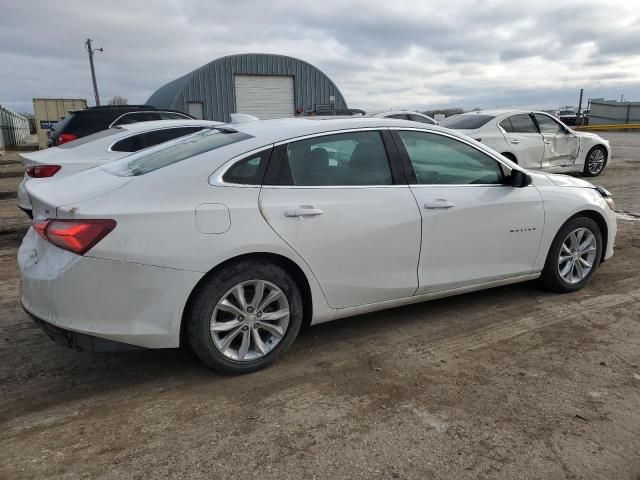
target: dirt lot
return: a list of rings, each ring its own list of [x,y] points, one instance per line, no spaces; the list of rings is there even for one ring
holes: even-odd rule
[[[18,303],[19,284],[15,257],[21,234],[0,234],[0,478],[261,478],[270,479],[361,478],[640,479],[640,221],[620,219],[615,258],[603,265],[588,288],[570,296],[545,293],[533,282],[358,317],[308,329],[285,358],[268,370],[244,377],[221,377],[205,369],[189,351],[139,351],[115,354],[80,354],[52,343],[22,312]],[[610,134],[615,157],[597,183],[613,191],[619,210],[640,215],[640,134]]]

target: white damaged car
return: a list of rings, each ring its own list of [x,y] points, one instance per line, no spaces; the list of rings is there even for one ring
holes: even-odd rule
[[[490,147],[524,168],[543,170],[558,173],[578,172],[588,177],[594,177],[602,172],[611,156],[611,149],[608,141],[593,133],[575,131],[547,113],[538,111],[504,110],[487,110],[466,113],[450,117],[440,122],[441,126],[459,131]]]
[[[226,373],[246,373],[268,365],[292,345],[302,326],[451,295],[540,278],[549,290],[571,293],[586,286],[602,261],[612,256],[617,225],[610,193],[583,180],[566,176],[532,173],[466,136],[435,126],[419,126],[414,122],[382,118],[316,119],[297,118],[217,126],[95,168],[46,182],[26,184],[36,217],[19,251],[22,304],[48,334],[71,345],[94,350],[132,346],[166,349],[188,343],[207,366]]]

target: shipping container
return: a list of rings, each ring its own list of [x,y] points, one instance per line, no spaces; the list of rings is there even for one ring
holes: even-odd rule
[[[60,120],[68,116],[70,111],[79,110],[87,108],[87,99],[56,99],[34,98],[33,103],[39,147],[41,149],[47,148],[47,141],[48,137],[47,132]]]

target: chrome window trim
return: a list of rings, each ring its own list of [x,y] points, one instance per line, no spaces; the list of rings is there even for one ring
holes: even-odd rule
[[[187,120],[193,120],[193,118],[183,113],[179,112],[173,112],[162,110],[141,110],[139,111],[130,111],[125,113],[118,117],[110,124],[109,124],[108,128],[115,126],[118,121],[124,117],[131,114],[154,113],[169,113],[183,116]]]

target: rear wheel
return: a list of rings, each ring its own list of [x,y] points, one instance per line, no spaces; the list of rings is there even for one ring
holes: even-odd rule
[[[577,291],[585,286],[590,280],[599,265],[602,253],[602,235],[597,223],[589,217],[577,217],[567,222],[558,232],[550,248],[541,277],[543,284],[550,290],[561,293]]]
[[[247,373],[263,368],[272,363],[292,345],[301,327],[303,314],[302,299],[298,288],[288,273],[278,266],[259,260],[238,263],[227,268],[209,280],[200,290],[190,309],[187,326],[189,342],[196,353],[207,366],[222,373],[231,374]]]
[[[603,170],[606,164],[607,160],[607,152],[605,148],[601,146],[596,146],[591,149],[587,154],[583,171],[584,176],[593,177],[598,176]]]

